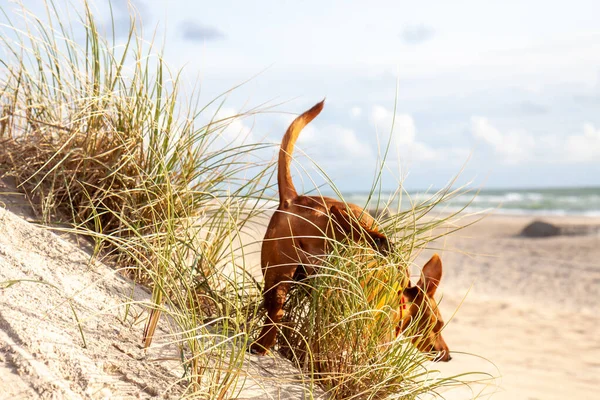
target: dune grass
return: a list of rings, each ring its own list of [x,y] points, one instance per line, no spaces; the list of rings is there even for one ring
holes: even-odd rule
[[[453,189],[449,187],[431,194],[429,198],[407,210],[398,212],[395,204],[399,204],[398,193],[385,200],[380,189],[373,189],[370,196],[372,202],[365,204],[365,209],[379,209],[378,222],[385,233],[394,239],[394,250],[385,256],[374,251],[363,243],[330,241],[331,254],[317,269],[317,273],[304,279],[293,286],[284,308],[286,314],[281,325],[280,352],[322,386],[331,399],[371,399],[390,398],[413,399],[426,393],[430,394],[458,384],[469,375],[439,378],[431,361],[435,354],[425,354],[416,350],[410,339],[428,332],[419,331],[421,312],[403,335],[395,335],[401,318],[399,310],[403,290],[411,284],[407,274],[417,255],[430,242],[465,227],[454,222],[463,209],[437,217],[429,215],[435,208],[466,192],[464,188]],[[326,174],[320,171],[328,183],[328,190],[341,194]]]
[[[158,323],[168,324],[173,333],[169,340],[179,348],[184,376],[173,384],[174,392],[184,397],[234,398],[245,375],[246,349],[260,327],[260,285],[245,271],[244,254],[249,244],[242,239],[244,229],[262,212],[274,171],[272,163],[262,161],[254,155],[270,145],[238,141],[228,146],[219,145],[219,137],[237,120],[263,112],[267,107],[252,108],[227,118],[217,117],[228,93],[201,106],[199,92],[182,93],[179,72],[171,73],[153,43],[145,42],[138,33],[139,25],[132,16],[128,37],[118,45],[104,36],[87,1],[79,2],[81,13],[67,23],[62,17],[66,3],[46,0],[46,15],[39,17],[18,6],[3,7],[4,18],[0,80],[0,165],[5,173],[15,177],[42,223],[64,227],[93,239],[95,254],[153,290],[145,332],[145,346],[150,346]],[[405,338],[390,335],[397,320],[394,314],[399,289],[406,284],[406,276],[399,272],[413,261],[415,252],[433,239],[428,233],[449,221],[424,218],[433,207],[460,192],[448,190],[433,195],[431,199],[380,221],[385,232],[396,239],[396,251],[387,257],[377,256],[357,245],[331,243],[333,252],[317,275],[296,287],[290,298],[281,351],[308,375],[309,382],[320,384],[332,398],[411,398],[447,385],[449,381],[428,379],[426,360]],[[373,200],[380,196],[376,178],[372,191]]]
[[[138,35],[133,20],[123,46],[115,46],[102,36],[87,1],[83,3],[79,22],[64,25],[61,14],[67,4],[50,1],[46,3],[48,14],[39,18],[24,8],[4,10],[8,34],[2,35],[2,47],[7,56],[2,58],[0,138],[3,142],[0,160],[5,171],[16,178],[20,188],[26,192],[41,222],[54,225],[66,224],[94,240],[96,253],[111,261],[134,279],[152,287],[155,318],[160,310],[168,312],[180,336],[172,341],[180,346],[191,389],[215,395],[226,392],[233,378],[219,372],[232,367],[245,354],[241,350],[234,358],[219,353],[230,348],[209,343],[219,336],[225,341],[249,341],[240,326],[246,319],[230,309],[247,302],[240,290],[255,283],[242,274],[242,283],[221,278],[223,264],[231,261],[231,248],[239,245],[234,239],[247,219],[254,215],[265,187],[262,177],[270,163],[252,165],[239,160],[267,145],[254,144],[219,147],[219,136],[235,120],[261,111],[255,108],[225,119],[207,113],[206,108],[211,105],[218,111],[226,95],[199,109],[197,93],[180,93],[179,73],[171,74],[158,52]],[[146,328],[148,346],[158,319],[152,318]],[[244,172],[253,169],[251,179],[244,178]],[[241,332],[230,339],[230,331]],[[84,36],[83,42],[77,42],[76,36]],[[219,323],[206,324],[208,319]]]

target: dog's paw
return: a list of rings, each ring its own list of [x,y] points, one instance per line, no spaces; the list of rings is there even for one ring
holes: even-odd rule
[[[248,352],[253,355],[263,356],[266,355],[267,351],[266,349],[265,349],[261,346],[255,343],[254,343],[248,348]]]

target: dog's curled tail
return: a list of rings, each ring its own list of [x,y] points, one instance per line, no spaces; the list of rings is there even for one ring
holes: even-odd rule
[[[312,121],[315,117],[319,115],[323,108],[325,99],[296,118],[288,128],[282,140],[278,160],[278,182],[280,202],[282,206],[286,204],[286,200],[290,200],[298,196],[292,181],[290,168],[291,158],[296,140],[304,127]]]

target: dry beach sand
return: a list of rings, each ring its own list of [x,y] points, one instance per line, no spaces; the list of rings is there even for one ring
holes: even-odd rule
[[[477,371],[486,372],[498,378],[491,379],[483,374],[472,379],[486,379],[470,388],[458,387],[442,394],[448,399],[468,399],[479,393],[484,398],[503,399],[594,399],[600,386],[600,298],[600,235],[564,236],[530,240],[516,235],[533,219],[528,217],[491,216],[436,244],[444,262],[445,274],[441,289],[443,314],[450,322],[443,334],[454,353],[451,363],[433,364],[445,375]],[[25,221],[28,211],[14,195],[2,195],[0,211],[0,282],[12,279],[42,280],[55,286],[34,282],[24,282],[0,290],[0,399],[37,398],[118,398],[180,397],[182,387],[173,384],[182,372],[172,348],[157,341],[149,352],[142,351],[140,344],[144,319],[139,305],[135,305],[126,319],[123,304],[129,297],[141,302],[148,301],[149,294],[138,287],[132,292],[132,285],[106,266],[91,262],[87,253],[56,234]],[[303,398],[307,389],[288,380],[299,375],[284,361],[279,359],[248,357],[247,370],[258,377],[240,384],[240,398]],[[560,224],[600,224],[600,219],[556,217],[548,220]],[[85,349],[71,306],[78,314],[87,344]],[[429,254],[429,249],[419,256],[418,263],[422,263]],[[157,337],[167,337],[169,333],[163,329]],[[248,236],[262,235],[260,228]]]
[[[572,236],[560,236],[544,238],[524,238],[518,235],[534,218],[524,216],[488,216],[483,220],[446,238],[439,246],[444,264],[442,315],[448,320],[456,312],[443,334],[452,351],[474,354],[485,359],[466,354],[454,354],[452,362],[439,366],[445,374],[467,371],[486,371],[499,377],[492,382],[499,387],[472,386],[483,392],[480,398],[540,400],[553,399],[596,399],[600,386],[600,235]],[[562,226],[599,226],[600,219],[577,217],[550,217],[543,220]],[[464,388],[453,393],[446,398],[468,399],[471,392]]]

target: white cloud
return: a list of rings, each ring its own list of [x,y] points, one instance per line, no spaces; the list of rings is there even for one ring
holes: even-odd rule
[[[351,165],[359,161],[361,162],[374,159],[372,150],[368,143],[365,143],[360,140],[354,131],[337,124],[330,124],[321,128],[317,128],[312,125],[306,127],[303,131],[298,140],[298,145],[305,149],[311,154],[316,153],[327,155],[327,164],[331,166],[343,164]]]
[[[585,123],[583,127],[583,135],[572,135],[567,137],[565,147],[566,154],[565,155],[568,161],[573,162],[581,162],[600,161],[600,129],[596,129],[592,123]]]
[[[235,116],[239,114],[234,108],[221,108],[214,119],[219,137],[224,145],[240,145],[246,143],[251,143],[255,141],[250,128],[244,123],[240,117]]]
[[[298,139],[294,156],[302,165],[301,169],[310,169],[310,163],[303,160],[304,154],[313,160],[329,174],[341,169],[349,171],[375,166],[375,155],[370,144],[361,140],[354,130],[345,127],[339,124],[329,124],[323,125],[317,120],[304,127]],[[274,137],[273,143],[279,143],[286,129],[296,117],[292,115],[283,115],[281,119],[283,128],[279,137]]]
[[[355,106],[351,108],[350,113],[353,118],[357,118],[361,116],[362,114],[362,108],[358,107],[359,106]]]
[[[393,112],[379,105],[373,106],[372,115],[372,120],[378,128],[388,132],[393,127],[392,136],[397,145],[409,145],[415,142],[416,128],[412,116],[408,114],[402,114],[396,113],[394,116]]]
[[[355,131],[338,124],[327,123],[318,118],[303,129],[297,140],[292,159],[292,173],[294,182],[299,192],[305,192],[323,184],[327,187],[332,183],[336,185],[345,180],[353,181],[359,188],[365,175],[370,175],[376,164],[375,154],[370,143],[363,141]],[[279,145],[284,133],[296,116],[289,114],[278,114],[277,119],[277,129],[271,133],[268,140],[273,143]],[[278,151],[271,151],[272,156],[277,157]]]
[[[482,140],[493,148],[495,153],[506,163],[515,164],[526,162],[555,163],[565,163],[570,164],[592,162],[600,160],[600,130],[590,123],[584,123],[583,128],[583,133],[566,136],[561,136],[554,134],[535,136],[523,131],[514,131],[502,132],[492,125],[486,117],[471,117],[471,129],[474,137]]]
[[[474,137],[482,140],[492,147],[497,155],[501,157],[504,162],[511,164],[516,164],[526,160],[531,160],[535,157],[533,153],[536,149],[536,144],[534,138],[528,133],[521,131],[511,131],[504,133],[500,132],[496,127],[491,124],[486,117],[475,116],[471,118],[471,130]]]
[[[391,129],[392,140],[397,149],[398,154],[403,158],[407,158],[411,160],[417,160],[424,161],[438,159],[439,155],[437,151],[425,143],[416,140],[416,127],[413,119],[411,115],[403,113],[394,113],[382,106],[377,105],[372,108],[371,117],[372,121],[384,134],[388,134]]]

